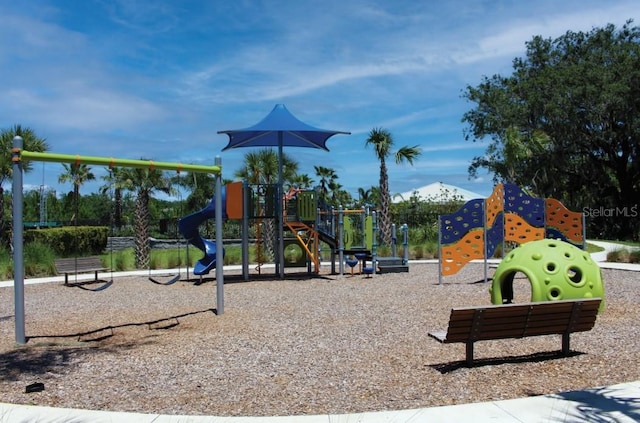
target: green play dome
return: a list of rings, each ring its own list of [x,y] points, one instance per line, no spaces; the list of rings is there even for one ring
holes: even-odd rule
[[[494,275],[492,284],[489,290],[493,304],[504,304],[513,302],[513,278],[519,271],[527,277],[531,285],[531,302],[550,301],[598,297],[602,299],[600,311],[604,310],[604,288],[600,268],[592,259],[589,253],[561,240],[544,239],[526,243],[509,252],[499,265]]]

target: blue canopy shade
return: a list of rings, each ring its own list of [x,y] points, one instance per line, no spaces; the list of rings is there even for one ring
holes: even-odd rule
[[[246,129],[217,131],[221,134],[227,134],[230,142],[222,150],[245,147],[278,147],[278,183],[277,198],[282,198],[283,172],[283,147],[300,147],[317,148],[327,151],[326,142],[332,136],[338,134],[351,134],[349,132],[325,130],[316,128],[306,124],[299,120],[290,113],[283,104],[276,104],[272,111],[260,122]],[[278,224],[278,247],[277,251],[278,259],[278,266],[280,277],[284,277],[284,254],[283,219],[281,206],[281,201],[275,201]]]
[[[301,121],[289,112],[284,104],[276,104],[272,111],[260,122],[250,127],[242,129],[218,131],[218,133],[229,135],[229,143],[221,150],[244,147],[300,147],[317,148],[327,151],[326,142],[332,136],[338,134],[350,134],[350,132],[326,130],[313,127]]]

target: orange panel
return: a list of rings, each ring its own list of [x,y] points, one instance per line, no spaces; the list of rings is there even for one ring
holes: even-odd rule
[[[546,198],[546,225],[556,229],[562,233],[567,239],[577,243],[583,243],[583,218],[582,213],[570,211],[559,201],[553,198]]]
[[[441,269],[441,275],[446,276],[455,274],[467,263],[473,259],[484,259],[484,242],[483,229],[478,230],[473,230],[469,232],[457,242],[454,244],[442,246],[440,259],[442,264]]]
[[[228,219],[242,219],[243,215],[243,182],[233,182],[226,185],[226,213]]]
[[[485,226],[488,228],[492,227],[497,215],[504,210],[504,190],[502,184],[498,184],[494,189],[490,197],[485,199],[486,222]]]
[[[530,225],[521,217],[517,214],[513,213],[505,213],[505,241],[512,241],[521,244],[531,241],[542,239],[544,239],[545,232],[545,228],[537,228]]]

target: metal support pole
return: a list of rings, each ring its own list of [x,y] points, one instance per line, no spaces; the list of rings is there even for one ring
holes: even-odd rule
[[[278,242],[276,252],[276,268],[280,278],[284,279],[284,232],[283,209],[284,194],[283,191],[283,135],[282,131],[278,131],[278,164],[279,168],[276,207],[277,218],[276,221],[278,226],[277,230]]]
[[[401,229],[403,233],[403,264],[407,265],[409,261],[409,257],[408,236],[408,226],[406,223],[401,226]]]
[[[441,285],[443,282],[443,259],[442,255],[443,251],[442,238],[442,217],[440,214],[437,221],[438,225],[438,271],[439,269],[438,276],[438,283]]]
[[[343,275],[344,267],[344,230],[343,209],[341,204],[338,209],[338,234],[339,242],[338,240],[339,248],[339,273],[341,277]]]
[[[249,274],[248,270],[249,262],[249,219],[248,215],[249,211],[249,196],[248,198],[250,192],[248,184],[245,180],[243,183],[242,196],[243,207],[242,228],[242,272],[244,281],[249,280]]]
[[[12,187],[13,215],[13,246],[14,268],[14,292],[15,338],[17,344],[26,344],[25,325],[24,273],[23,247],[23,168],[20,155],[23,145],[23,140],[20,136],[13,137],[12,162],[12,170],[13,174]]]
[[[392,223],[391,227],[392,245],[392,257],[397,257],[397,236],[396,227],[395,223]]]
[[[217,301],[216,306],[216,314],[221,316],[224,312],[224,276],[223,272],[224,262],[223,236],[222,189],[222,178],[221,173],[217,173],[215,177],[215,203],[216,247],[216,297]],[[216,155],[215,160],[216,166],[221,166],[221,157]]]
[[[372,274],[372,278],[376,274],[377,260],[377,232],[378,228],[377,223],[377,216],[375,210],[372,214],[372,224],[373,228],[372,233],[372,267],[373,271]]]

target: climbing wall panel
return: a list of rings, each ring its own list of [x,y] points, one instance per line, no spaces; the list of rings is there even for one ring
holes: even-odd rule
[[[468,232],[457,242],[453,244],[442,246],[441,251],[441,274],[444,276],[454,275],[471,260],[484,258],[484,248],[483,235],[484,231],[481,229],[476,229]]]
[[[482,228],[484,224],[483,199],[475,199],[466,203],[458,210],[451,214],[440,216],[440,239],[441,245],[446,245],[455,243],[461,239],[467,233],[471,230]]]
[[[543,228],[537,228],[529,224],[524,218],[517,214],[513,213],[505,213],[505,241],[511,241],[520,244],[535,240],[544,239],[545,232]]]
[[[546,238],[560,239],[582,248],[584,244],[583,215],[579,212],[575,212],[568,210],[559,200],[552,198],[546,198]]]
[[[504,188],[503,184],[498,184],[494,189],[491,195],[485,201],[486,252],[486,257],[493,257],[498,245],[502,243],[504,239]]]

